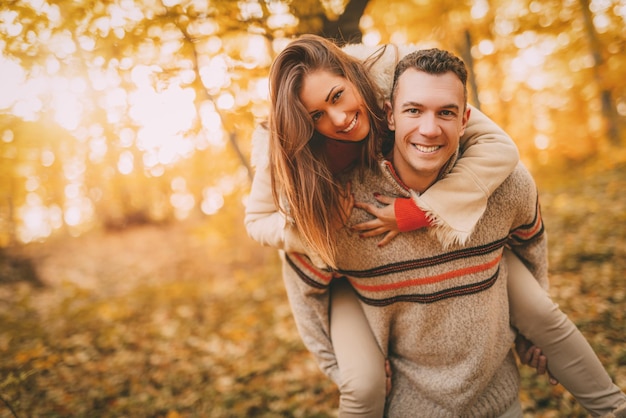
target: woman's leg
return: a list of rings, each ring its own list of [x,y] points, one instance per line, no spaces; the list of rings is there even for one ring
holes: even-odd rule
[[[497,418],[523,418],[523,413],[520,401],[516,399],[516,402],[507,409],[504,414],[501,415]]]
[[[354,291],[346,279],[333,280],[331,286],[330,328],[331,338],[337,361],[341,380],[339,414],[339,418],[364,417],[379,418],[383,416],[386,396],[386,376],[384,368],[385,360],[372,333],[361,306]]]
[[[562,312],[519,259],[511,251],[504,251],[508,269],[508,289],[510,308],[511,324],[525,337],[541,349],[548,359],[548,366],[553,376],[593,415],[598,416],[610,413],[626,401],[626,395],[615,385],[585,338],[569,318]]]

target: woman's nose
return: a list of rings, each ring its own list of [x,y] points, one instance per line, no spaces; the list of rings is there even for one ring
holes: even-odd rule
[[[334,126],[340,127],[346,124],[346,114],[343,110],[339,109],[332,109],[328,111],[328,112],[330,119]]]

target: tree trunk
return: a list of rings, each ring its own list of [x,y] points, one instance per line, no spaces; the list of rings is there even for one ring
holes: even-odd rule
[[[470,102],[478,109],[481,110],[481,104],[479,99],[477,82],[475,74],[474,63],[471,53],[472,41],[471,35],[468,28],[464,32],[463,40],[459,49],[460,50],[460,54],[467,67],[468,73],[469,94],[471,94]]]
[[[587,36],[589,43],[592,56],[594,61],[593,74],[600,93],[602,115],[606,124],[606,133],[611,144],[615,146],[621,146],[620,141],[619,118],[613,101],[611,89],[607,84],[603,75],[606,71],[601,44],[594,26],[588,0],[579,0],[581,7]]]
[[[209,94],[201,80],[200,70],[198,62],[198,52],[192,38],[185,27],[176,19],[176,25],[191,49],[193,58],[193,69],[196,75],[194,83],[196,86],[196,91],[200,92],[203,96],[197,98],[195,107],[197,113],[199,109],[198,104],[204,100],[209,100],[215,103],[215,99]],[[247,172],[248,177],[252,182],[253,176],[253,170],[248,160],[243,153],[239,145],[236,133],[232,131],[228,131],[228,139],[242,165],[244,166]],[[218,110],[218,113],[222,122],[224,121],[224,117]],[[200,121],[201,119],[199,114],[197,114],[197,120]]]
[[[359,26],[360,20],[369,1],[370,0],[350,0],[341,16],[335,22],[328,19],[324,19],[323,36],[333,40],[340,45],[348,43],[360,43],[362,40],[362,33]]]

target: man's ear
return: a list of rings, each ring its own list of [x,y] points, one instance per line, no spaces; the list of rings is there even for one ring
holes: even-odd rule
[[[395,122],[393,116],[393,110],[390,101],[386,101],[385,104],[385,110],[387,117],[387,121],[389,130],[394,131],[395,129]]]
[[[471,112],[471,108],[470,107],[466,105],[466,108],[463,114],[462,121],[462,127],[459,136],[463,136],[469,120]]]

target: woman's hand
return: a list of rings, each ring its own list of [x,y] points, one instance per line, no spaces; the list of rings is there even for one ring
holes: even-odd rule
[[[356,202],[354,207],[364,210],[376,218],[372,220],[356,224],[352,228],[360,232],[360,237],[371,237],[383,234],[386,234],[381,241],[379,241],[378,246],[383,246],[388,243],[400,233],[395,216],[394,206],[395,198],[380,195],[376,193],[374,195],[377,201],[386,206],[380,207],[373,204],[362,202]]]

